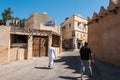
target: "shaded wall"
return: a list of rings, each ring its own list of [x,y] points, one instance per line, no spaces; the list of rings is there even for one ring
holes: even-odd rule
[[[118,37],[120,33],[120,13],[116,15],[112,14],[107,16],[107,17],[103,20],[107,22],[104,23],[103,32],[103,51],[105,55],[104,56],[106,57],[105,60],[115,64],[120,65],[119,61],[120,63],[120,45],[119,47],[120,41],[120,37]]]
[[[99,20],[100,21],[96,22],[92,20],[92,23],[89,23],[88,26],[88,39],[89,45],[92,49],[93,53],[96,54],[95,58],[103,61],[109,62],[113,64],[120,65],[120,39],[119,35],[120,33],[120,12],[119,9],[117,14],[116,14],[108,12],[106,16],[105,14],[101,19],[99,16]]]

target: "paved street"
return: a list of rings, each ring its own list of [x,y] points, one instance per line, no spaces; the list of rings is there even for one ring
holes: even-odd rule
[[[54,68],[52,69],[48,69],[47,66],[48,62],[48,58],[46,57],[34,58],[30,60],[22,61],[15,61],[8,64],[0,65],[0,80],[80,80],[80,62],[79,53],[77,52],[72,52],[68,51],[70,52],[65,52],[58,56],[55,60]],[[120,80],[120,67],[115,66],[110,64],[101,62],[99,61],[95,61],[95,65],[93,66],[94,76],[90,79],[89,80]],[[85,75],[83,80],[88,80]]]

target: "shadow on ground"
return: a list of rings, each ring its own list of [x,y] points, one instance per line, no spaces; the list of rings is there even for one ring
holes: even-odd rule
[[[47,67],[33,67],[36,69],[50,69]]]
[[[80,61],[81,61],[80,56],[78,55],[77,56],[63,56],[63,57],[61,57],[60,59],[55,60],[55,62],[64,62],[64,64],[63,65],[67,65],[68,67],[65,67],[71,69],[75,71],[73,73],[77,73],[77,74],[80,74],[80,66],[81,66],[81,64]],[[59,76],[59,78],[62,78],[66,80],[79,80],[80,79],[80,76],[77,76],[77,77],[70,77],[70,76]],[[97,80],[96,78],[96,76],[91,77],[91,79],[89,79],[89,80]],[[93,71],[93,74],[94,74],[94,71]],[[79,78],[79,79],[78,78]],[[87,79],[88,80],[88,79]],[[99,80],[99,79],[98,79]],[[101,79],[100,80],[101,80]]]
[[[64,79],[67,80],[78,80],[78,77],[71,77],[63,76],[59,76],[59,77]]]
[[[76,73],[80,74],[80,56],[75,56],[71,55],[69,56],[64,56],[60,57],[60,59],[55,60],[55,63],[59,62],[63,62],[64,64],[62,65],[67,65],[69,67],[65,67],[73,70],[75,71],[72,73]],[[66,80],[79,80],[77,78],[79,77],[77,77],[63,76],[59,76],[59,78],[62,78]],[[68,54],[69,54],[69,53],[68,52]]]
[[[95,61],[94,65],[92,65],[93,71],[93,76],[88,80],[120,80],[120,67],[116,66],[112,64],[96,60]],[[69,67],[65,67],[73,70],[76,70],[72,73],[76,73],[80,74],[80,56],[76,55],[76,56],[71,55],[73,56],[69,55],[71,56],[64,56],[60,57],[60,59],[54,61],[57,62],[64,62],[63,66],[64,65],[67,65]],[[59,78],[62,78],[66,80],[76,80],[79,78],[77,77],[63,76],[59,76]]]
[[[96,73],[100,74],[98,75],[95,74],[98,79],[101,80],[120,80],[120,66],[116,66],[112,64],[100,61],[96,60],[98,61],[96,61],[94,67],[95,65],[95,73]],[[102,79],[99,79],[100,78]]]
[[[63,66],[64,65],[65,65],[69,66],[65,68],[67,68],[75,70],[74,74],[75,73],[80,73],[80,57],[78,56],[63,56],[65,57],[61,57],[60,59],[55,60],[55,62],[64,62]]]

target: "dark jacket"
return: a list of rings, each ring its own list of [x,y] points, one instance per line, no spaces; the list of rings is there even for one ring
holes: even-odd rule
[[[84,46],[82,47],[81,47],[80,51],[80,55],[82,60],[89,60],[91,56],[91,49],[85,46]]]

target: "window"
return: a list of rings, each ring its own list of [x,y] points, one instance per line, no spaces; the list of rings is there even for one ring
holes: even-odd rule
[[[84,26],[84,30],[86,33],[87,28],[86,30],[86,26]]]
[[[77,26],[80,26],[81,22],[78,22]]]
[[[55,47],[59,47],[60,45],[60,36],[54,35],[52,35],[52,42],[54,46]]]
[[[64,31],[65,27],[64,25],[62,28],[61,26],[61,31]]]
[[[71,27],[71,23],[69,23],[69,30]]]

